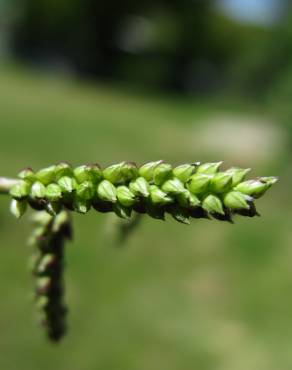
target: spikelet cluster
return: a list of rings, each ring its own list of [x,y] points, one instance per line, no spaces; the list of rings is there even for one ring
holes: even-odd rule
[[[35,279],[35,299],[41,324],[43,325],[50,340],[55,342],[61,339],[66,330],[65,318],[67,311],[63,299],[64,293],[63,278],[64,244],[66,240],[71,238],[71,230],[70,217],[67,211],[62,211],[56,216],[51,216],[45,212],[38,212],[34,218],[35,228],[30,240],[30,245],[35,248],[31,264],[32,273]]]
[[[246,181],[245,178],[250,169],[244,169],[233,167],[224,171],[220,170],[221,162],[200,164],[200,163],[185,164],[175,167],[163,161],[148,162],[138,168],[134,162],[122,162],[102,169],[99,165],[84,165],[74,168],[64,162],[40,170],[36,172],[29,168],[22,171],[18,174],[19,182],[9,191],[12,197],[11,210],[18,218],[24,213],[28,205],[37,210],[45,210],[52,215],[56,215],[63,209],[84,213],[88,212],[92,208],[99,212],[113,212],[118,216],[124,218],[130,218],[133,211],[159,219],[164,219],[165,213],[170,213],[178,222],[189,223],[190,218],[214,218],[231,222],[234,214],[251,217],[258,214],[253,201],[260,197],[278,180],[274,177],[260,177]]]

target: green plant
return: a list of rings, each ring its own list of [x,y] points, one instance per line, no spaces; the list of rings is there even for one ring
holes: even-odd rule
[[[245,181],[245,177],[250,170],[233,167],[225,171],[220,171],[221,162],[200,164],[200,163],[185,164],[175,167],[163,161],[148,162],[139,168],[133,162],[123,162],[101,169],[99,165],[84,165],[74,168],[64,162],[40,170],[36,172],[29,168],[22,170],[16,179],[0,178],[0,193],[11,195],[11,212],[18,218],[24,214],[28,206],[38,211],[33,218],[35,227],[29,243],[34,247],[32,271],[36,279],[35,298],[40,314],[40,320],[45,327],[49,338],[54,341],[60,340],[65,331],[66,308],[63,301],[63,270],[64,244],[66,240],[71,238],[72,230],[70,212],[74,211],[85,214],[92,208],[99,212],[106,213],[110,212],[128,221],[119,227],[120,239],[122,242],[130,231],[140,223],[141,215],[146,214],[153,218],[164,220],[165,214],[169,214],[178,222],[189,224],[191,218],[205,218],[233,222],[233,216],[238,215],[251,217],[258,215],[254,201],[261,196],[278,180],[274,177],[261,177]]]

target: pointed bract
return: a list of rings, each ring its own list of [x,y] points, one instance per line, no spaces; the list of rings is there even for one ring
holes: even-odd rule
[[[104,180],[98,185],[97,190],[97,192],[100,199],[114,203],[115,203],[117,199],[116,190],[115,186],[109,181],[108,180]]]
[[[210,182],[210,191],[211,191],[217,194],[220,193],[226,192],[226,191],[230,190],[232,183],[233,174],[222,172],[218,172],[220,173],[216,173],[212,178]]]
[[[233,174],[232,175],[232,185],[233,187],[237,185],[244,180],[246,176],[250,171],[251,170],[250,168],[244,169],[243,169],[236,167],[232,167],[225,171],[225,173]]]
[[[62,192],[67,193],[71,193],[75,190],[77,189],[77,182],[74,177],[65,176],[63,177],[62,177],[58,180],[58,184],[60,187],[62,191]]]
[[[52,183],[53,184],[50,184],[46,187],[45,194],[46,199],[51,202],[55,202],[59,201],[62,197],[62,192],[60,186],[56,184]]]
[[[183,193],[186,190],[182,182],[177,178],[172,178],[174,179],[167,180],[162,186],[162,190],[167,193],[171,194],[175,194],[175,195]]]
[[[109,166],[103,170],[103,177],[107,180],[113,184],[120,184],[123,180],[123,176],[122,169],[125,164],[125,162],[123,162]]]
[[[102,178],[102,172],[100,168],[97,164],[92,164],[94,165],[82,165],[78,167],[75,168],[73,172],[75,178],[79,184],[85,181],[90,181],[94,183],[99,182]]]
[[[231,191],[225,195],[223,201],[225,206],[233,210],[244,209],[249,209],[249,205],[248,203],[245,195],[238,191]]]
[[[202,207],[208,212],[212,214],[214,213],[224,215],[224,212],[222,203],[219,197],[218,197],[214,195],[210,194],[202,201]]]
[[[42,184],[47,185],[55,181],[55,170],[56,166],[54,165],[42,169],[35,174],[36,179],[42,183]]]
[[[136,196],[148,197],[150,193],[149,192],[149,184],[144,177],[138,177],[138,178],[131,182],[130,181],[129,188]]]
[[[259,178],[261,181],[266,183],[270,185],[270,186],[273,185],[278,182],[278,177],[271,176],[269,177],[261,177]]]
[[[34,182],[31,188],[30,192],[30,196],[34,199],[34,198],[39,199],[45,198],[46,192],[46,188],[41,182],[37,181],[38,182]]]
[[[259,178],[257,179],[245,181],[237,185],[234,189],[235,190],[247,195],[249,195],[255,198],[258,198],[262,196],[272,185],[273,180],[264,180],[264,178]]]
[[[217,173],[220,167],[223,162],[216,162],[214,163],[205,163],[200,165],[197,169],[196,173],[199,174],[207,174],[211,175]]]
[[[150,196],[151,202],[155,205],[164,205],[169,204],[173,202],[173,198],[172,198],[166,194],[168,193],[163,192],[159,187],[155,185],[151,185],[150,188]]]
[[[26,180],[31,183],[32,182],[36,180],[34,171],[29,167],[22,170],[22,171],[18,173],[18,178],[23,179],[21,180]]]
[[[135,163],[131,162],[125,162],[122,167],[121,171],[122,175],[122,179],[124,183],[128,183],[130,181],[135,179],[139,176],[138,171],[138,169]]]
[[[172,174],[172,167],[170,164],[164,163],[162,163],[160,164],[154,168],[153,175],[154,184],[158,186],[162,185],[164,182],[171,178]]]
[[[25,199],[23,200],[12,199],[10,205],[10,210],[13,215],[17,218],[20,218],[25,212],[27,208],[27,202]]]
[[[129,207],[135,204],[136,200],[135,195],[130,191],[128,187],[124,186],[118,186],[116,190],[117,199],[119,200],[120,204],[126,207]]]
[[[204,193],[207,189],[210,183],[212,176],[207,174],[199,173],[197,175],[197,173],[193,175],[192,175],[187,185],[187,188],[194,194],[199,194]]]
[[[189,179],[194,173],[196,168],[196,165],[194,164],[184,164],[179,166],[178,166],[173,169],[173,175],[184,183],[186,183]]]
[[[141,166],[138,171],[140,176],[144,177],[147,180],[145,181],[149,181],[153,180],[154,170],[159,164],[163,163],[162,159],[161,161],[149,162]]]
[[[95,189],[93,183],[90,181],[85,181],[83,182],[77,186],[77,190],[76,191],[77,197],[79,197],[79,199],[88,200],[92,199],[95,193]]]
[[[55,180],[57,181],[62,177],[67,176],[72,177],[73,175],[73,170],[71,166],[66,162],[59,162],[55,167]]]
[[[10,191],[10,195],[15,199],[22,199],[26,198],[29,194],[31,186],[30,183],[24,180],[19,180],[19,182],[12,187]]]
[[[102,171],[99,165],[97,164],[91,164],[87,165],[87,166],[89,174],[89,178],[88,181],[92,181],[94,183],[100,182],[102,180],[103,176]]]

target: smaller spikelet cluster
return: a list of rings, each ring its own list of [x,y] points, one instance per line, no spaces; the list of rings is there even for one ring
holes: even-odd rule
[[[197,163],[185,164],[174,167],[164,161],[148,162],[138,168],[134,162],[123,162],[101,169],[100,165],[84,165],[74,168],[64,162],[40,170],[36,172],[29,168],[19,172],[19,182],[9,191],[12,197],[11,210],[18,218],[24,213],[28,205],[37,210],[45,210],[52,215],[57,215],[63,208],[85,214],[92,208],[100,212],[113,212],[121,218],[130,218],[132,211],[142,214],[147,214],[154,218],[163,219],[166,212],[179,222],[188,223],[190,218],[215,218],[221,220],[231,221],[234,214],[251,217],[258,214],[253,201],[260,197],[278,180],[274,177],[260,177],[246,181],[245,178],[249,170],[235,167],[230,168],[225,171],[220,170],[221,162],[201,164]]]
[[[45,212],[39,212],[34,216],[35,229],[30,239],[29,243],[34,249],[31,265],[32,272],[35,279],[35,299],[41,324],[43,325],[50,340],[55,342],[61,339],[66,330],[66,325],[65,320],[67,309],[64,304],[63,298],[64,294],[63,278],[64,244],[66,240],[71,238],[71,227],[70,218],[67,211],[61,211],[58,215],[53,217]]]

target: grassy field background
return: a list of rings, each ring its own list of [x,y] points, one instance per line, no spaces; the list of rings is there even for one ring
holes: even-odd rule
[[[181,99],[127,90],[121,87],[95,86],[83,82],[44,76],[24,70],[2,66],[0,72],[0,175],[14,176],[20,168],[29,165],[36,169],[61,160],[71,161],[74,165],[89,162],[98,162],[103,165],[122,160],[134,160],[139,163],[162,158],[174,164],[198,160],[225,160],[227,164],[253,166],[253,175],[280,175],[281,182],[257,203],[262,218],[238,219],[234,225],[203,220],[195,221],[188,227],[170,220],[163,222],[146,219],[124,247],[116,247],[107,231],[107,217],[92,212],[85,216],[74,215],[75,239],[67,248],[66,297],[70,310],[68,336],[57,346],[47,343],[35,321],[35,312],[30,297],[32,283],[27,266],[29,251],[26,242],[30,227],[27,216],[17,222],[7,213],[8,198],[0,197],[0,370],[62,369],[79,370],[182,370],[290,370],[292,366],[292,298],[291,159],[285,129],[264,114],[260,108],[244,103]],[[243,134],[241,150],[227,151],[233,140],[225,125],[221,126],[225,116],[234,117],[234,127],[248,127],[251,117],[258,122],[257,137],[252,131],[251,139]],[[200,138],[207,135],[212,145]],[[267,131],[273,133],[265,139]]]

